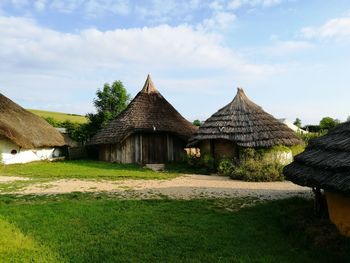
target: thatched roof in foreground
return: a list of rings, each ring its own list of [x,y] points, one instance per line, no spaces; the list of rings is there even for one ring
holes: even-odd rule
[[[342,124],[324,136],[310,141],[306,151],[296,157],[295,161],[284,169],[284,173],[288,180],[303,186],[318,187],[322,189],[338,191],[345,193],[350,194],[350,122]]]
[[[176,110],[159,92],[156,88],[149,74],[142,90],[137,95],[123,112],[106,127],[96,134],[91,140],[90,144],[113,144],[121,142],[133,133],[142,132],[166,132],[174,134],[186,140],[196,132],[196,127],[189,122],[183,117]]]
[[[66,144],[61,134],[43,119],[24,109],[0,93],[0,137],[5,137],[19,146],[26,149],[31,149],[47,147],[62,146]]]
[[[238,146],[245,147],[269,147],[277,145],[283,145],[290,146],[302,143],[301,142],[292,130],[269,114],[265,112],[262,108],[254,103],[247,97],[242,89],[238,88],[238,92],[233,101],[210,117],[199,129],[195,136],[190,139],[190,145],[196,145],[200,140],[215,139],[225,139],[235,142]]]

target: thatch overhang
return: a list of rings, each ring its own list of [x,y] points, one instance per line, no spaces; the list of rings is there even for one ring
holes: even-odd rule
[[[64,146],[65,142],[63,136],[53,127],[40,117],[24,109],[0,93],[0,137],[3,137],[11,141],[17,145],[25,149],[32,149],[50,147]]]
[[[341,192],[350,195],[350,122],[348,122],[340,125],[325,136],[311,140],[306,150],[295,158],[294,162],[286,167],[285,166],[284,173],[287,179],[302,186],[315,187],[326,190]]]
[[[241,147],[251,147],[255,148],[260,147],[270,147],[278,145],[293,146],[301,143],[300,139],[296,136],[295,132],[266,112],[259,106],[254,103],[247,97],[242,89],[238,88],[238,92],[233,101],[221,109],[204,122],[195,135],[190,140],[189,146],[196,146],[200,141],[207,140],[213,140],[222,139],[231,141]]]
[[[127,108],[110,123],[92,138],[89,144],[95,145],[104,144],[115,144],[123,142],[129,136],[136,133],[167,133],[176,135],[186,141],[196,132],[197,128],[184,118],[160,93],[156,88],[149,74],[143,88],[130,103]]]

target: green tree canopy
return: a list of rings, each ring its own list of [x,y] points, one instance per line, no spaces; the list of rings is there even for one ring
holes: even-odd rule
[[[301,119],[297,118],[296,118],[295,122],[293,124],[299,128],[301,128],[302,124]]]
[[[126,108],[130,101],[130,96],[121,81],[116,81],[111,84],[106,83],[102,89],[98,89],[96,93],[96,97],[93,102],[97,112],[86,114],[89,122],[86,128],[88,129],[88,135],[89,133],[91,138],[97,131],[106,126],[109,122],[115,118]]]
[[[200,125],[201,127],[202,123],[201,121],[197,119],[198,120],[194,120],[192,124],[199,127]]]
[[[340,124],[340,121],[336,119],[334,119],[330,117],[324,117],[320,122],[320,126],[321,130],[329,130],[335,127],[339,124]]]

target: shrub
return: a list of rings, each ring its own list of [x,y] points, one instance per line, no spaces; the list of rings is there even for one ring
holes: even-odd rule
[[[282,172],[283,168],[283,165],[276,163],[271,163],[259,160],[254,159],[250,159],[245,161],[240,165],[234,168],[230,176],[231,179],[235,179],[247,181],[260,182],[283,181],[284,177]]]
[[[303,144],[297,145],[290,147],[290,148],[292,152],[293,157],[294,157],[299,154],[303,152],[304,152],[305,148],[306,148],[306,144],[304,142]]]
[[[205,154],[201,157],[200,161],[200,165],[204,167],[210,171],[214,171],[215,169],[215,163],[213,157],[209,154]]]
[[[229,176],[233,173],[235,166],[234,161],[231,159],[227,158],[223,158],[219,163],[217,167],[217,171],[219,175],[228,176]]]
[[[298,137],[306,144],[304,145],[307,145],[311,139],[317,138],[326,134],[328,132],[324,131],[319,131],[321,132],[313,133],[315,132],[303,133],[297,133]]]
[[[70,138],[80,143],[84,143],[88,140],[89,136],[89,125],[85,123],[84,124],[68,121],[70,120],[63,121],[59,121],[51,117],[48,117],[44,118],[49,124],[56,128],[65,128]]]
[[[284,166],[279,159],[278,153],[287,153],[291,151],[288,147],[282,146],[277,146],[272,148],[266,149],[257,149],[249,148],[241,149],[240,154],[241,159],[239,165],[234,166],[230,174],[230,178],[235,179],[247,181],[262,182],[281,181],[285,180],[282,171]]]
[[[182,159],[180,163],[182,163],[192,167],[199,167],[201,166],[201,162],[200,157],[195,156],[197,155],[191,154],[186,154],[182,156]]]
[[[182,160],[179,162],[171,162],[166,164],[166,169],[168,172],[172,172],[188,174],[204,174],[208,175],[212,173],[214,169],[211,169],[207,168],[211,165],[204,166],[202,161],[201,158],[195,155],[191,154],[185,155],[183,155]],[[209,158],[207,158],[207,162],[209,162]]]

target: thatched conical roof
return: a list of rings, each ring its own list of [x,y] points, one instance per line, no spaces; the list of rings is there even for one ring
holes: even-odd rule
[[[90,144],[111,144],[120,143],[130,135],[137,132],[167,132],[172,133],[186,140],[196,132],[196,127],[189,122],[177,112],[175,108],[158,92],[149,74],[143,88],[137,95],[123,112],[106,127],[96,134],[91,140]]]
[[[285,166],[284,173],[287,179],[299,185],[313,187],[318,187],[322,189],[338,191],[350,194],[350,122],[348,122],[340,125],[323,137],[311,140],[306,150],[295,158],[294,162],[286,167]]]
[[[43,119],[24,109],[0,93],[0,137],[5,137],[19,146],[26,149],[31,149],[47,147],[61,146],[66,145],[63,136],[54,128]]]
[[[247,97],[242,89],[238,88],[238,92],[233,101],[221,109],[204,122],[195,135],[195,136],[190,139],[190,146],[196,145],[200,140],[215,139],[225,139],[235,142],[238,146],[245,147],[269,147],[277,145],[283,145],[290,146],[302,143],[301,142],[293,131],[285,125],[266,112],[259,106],[254,103]]]

